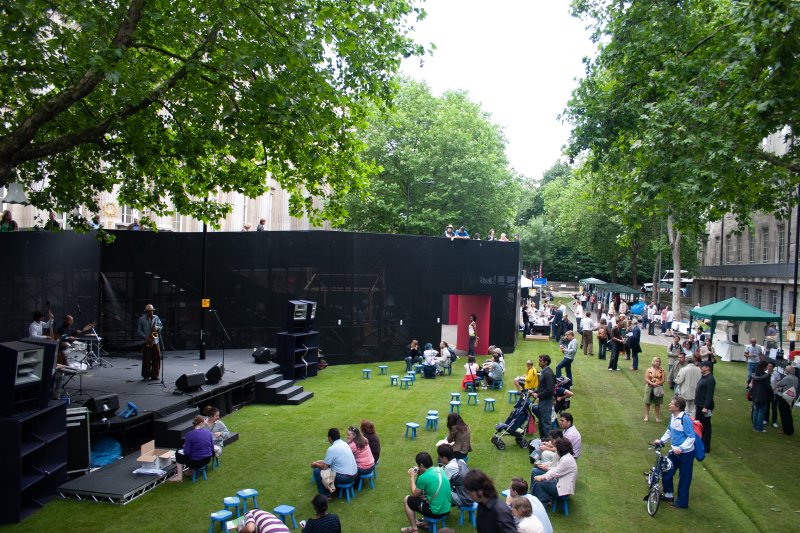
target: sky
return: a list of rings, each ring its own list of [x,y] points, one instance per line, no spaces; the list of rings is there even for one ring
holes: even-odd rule
[[[415,24],[415,39],[422,44],[433,42],[436,46],[432,56],[426,56],[421,66],[418,57],[403,62],[402,72],[415,79],[426,82],[437,96],[448,90],[466,90],[472,100],[480,104],[483,110],[491,114],[491,120],[502,127],[508,142],[506,152],[511,166],[522,175],[536,180],[559,159],[571,128],[558,119],[584,70],[583,57],[593,55],[595,50],[583,21],[569,16],[569,0],[497,0],[491,2],[472,0],[427,0],[423,5],[428,15],[424,20]]]

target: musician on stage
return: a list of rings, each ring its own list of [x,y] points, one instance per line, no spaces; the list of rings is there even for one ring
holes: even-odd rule
[[[71,315],[66,315],[61,325],[56,330],[61,340],[61,341],[72,342],[82,335],[84,335],[94,327],[95,323],[89,323],[80,330],[73,327],[74,319]]]
[[[161,352],[159,344],[159,338],[162,328],[162,324],[159,317],[154,314],[154,308],[151,304],[147,304],[145,308],[145,312],[138,321],[137,336],[145,341],[143,352],[142,374],[143,380],[159,380],[160,358]]]
[[[43,334],[43,329],[49,329],[52,331],[54,317],[50,312],[48,322],[43,321],[45,314],[38,310],[33,313],[33,321],[29,326],[28,337],[35,339],[51,339],[51,336]]]

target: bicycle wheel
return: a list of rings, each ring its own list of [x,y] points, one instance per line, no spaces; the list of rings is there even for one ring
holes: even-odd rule
[[[647,510],[650,516],[654,516],[658,509],[660,503],[661,497],[661,493],[660,489],[658,485],[651,486],[647,501]]]

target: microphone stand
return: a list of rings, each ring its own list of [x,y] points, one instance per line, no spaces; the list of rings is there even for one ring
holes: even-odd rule
[[[226,339],[229,343],[231,340],[224,326],[215,309],[210,309],[209,312],[212,313],[221,329],[222,329],[223,335],[221,339],[222,345],[222,364],[223,370],[233,373],[235,373],[235,371],[225,369],[225,347]]]

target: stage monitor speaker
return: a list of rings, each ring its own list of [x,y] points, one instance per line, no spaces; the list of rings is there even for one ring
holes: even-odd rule
[[[270,362],[275,358],[276,350],[265,347],[260,346],[255,348],[254,348],[252,356],[257,364],[266,364]]]
[[[89,398],[84,405],[92,415],[105,417],[114,416],[119,408],[119,399],[117,394],[107,394],[109,395],[96,396]]]
[[[184,374],[177,379],[175,384],[176,388],[182,392],[193,392],[199,390],[206,381],[205,374],[198,372],[194,372],[196,373]]]
[[[205,379],[208,384],[217,384],[221,381],[223,376],[225,372],[225,369],[222,363],[217,363],[208,370],[205,374]]]
[[[306,300],[307,306],[306,324],[305,324],[307,328],[312,328],[316,315],[317,309],[317,302],[311,301]]]
[[[289,300],[286,319],[286,323],[287,331],[296,331],[304,329],[306,325],[308,309],[308,305],[306,301],[300,300]]]

